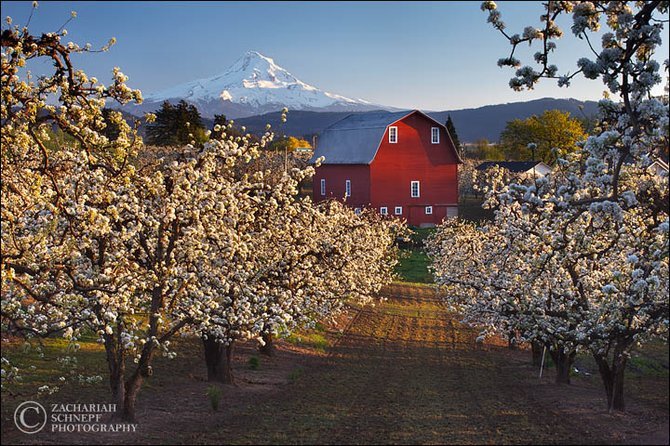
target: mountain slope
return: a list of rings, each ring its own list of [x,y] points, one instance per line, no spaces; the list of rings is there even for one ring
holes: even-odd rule
[[[441,123],[446,122],[448,116],[451,116],[461,142],[474,142],[483,138],[493,142],[497,141],[507,122],[514,119],[525,119],[533,115],[538,115],[547,110],[555,109],[570,112],[573,117],[593,117],[597,112],[597,103],[593,101],[581,101],[574,99],[564,99],[545,98],[531,101],[492,105],[471,109],[428,112],[426,113]],[[309,136],[320,133],[324,128],[347,116],[350,112],[324,113],[289,110],[287,123],[281,123],[281,113],[273,113],[237,119],[236,123],[247,127],[248,131],[255,133],[263,133],[266,124],[271,124],[274,131],[278,134],[283,134],[299,136]]]
[[[274,60],[254,51],[249,51],[221,74],[209,78],[197,80],[178,85],[161,91],[146,95],[144,104],[128,110],[134,113],[157,110],[163,101],[177,102],[182,99],[197,106],[202,116],[211,118],[216,114],[224,114],[229,118],[236,118],[281,110],[284,106],[294,110],[335,111],[360,111],[384,108],[360,99],[354,99],[324,91],[303,82],[275,63]]]
[[[483,138],[493,142],[497,142],[508,121],[515,119],[525,119],[533,115],[538,115],[547,110],[558,110],[570,113],[572,117],[577,118],[593,117],[598,113],[597,101],[582,101],[575,99],[542,98],[530,101],[491,105],[472,109],[465,109],[450,111],[433,112],[427,113],[440,122],[445,123],[450,114],[461,142],[473,142]]]

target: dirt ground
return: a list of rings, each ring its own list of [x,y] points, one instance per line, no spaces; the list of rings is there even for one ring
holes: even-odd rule
[[[553,383],[553,370],[548,370],[541,381],[529,363],[529,352],[508,350],[502,342],[475,344],[476,332],[461,326],[454,317],[445,311],[427,288],[397,287],[389,291],[387,302],[353,312],[329,330],[330,348],[325,352],[281,342],[275,359],[261,358],[259,370],[249,369],[248,358],[256,354],[251,344],[237,348],[236,386],[221,386],[223,393],[219,412],[212,411],[205,393],[210,384],[204,380],[205,372],[197,343],[191,347],[192,361],[176,361],[168,374],[160,375],[160,365],[138,400],[140,422],[135,433],[103,434],[55,434],[43,432],[30,436],[19,433],[5,416],[2,421],[2,442],[30,444],[96,443],[329,444],[668,444],[668,385],[665,379],[648,378],[641,382],[627,382],[642,396],[629,395],[627,414],[608,414],[598,376],[576,376],[570,386],[558,386]],[[17,405],[19,401],[3,400],[3,404]]]

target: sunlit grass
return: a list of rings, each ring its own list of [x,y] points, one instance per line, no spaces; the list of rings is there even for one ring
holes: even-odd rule
[[[433,283],[433,277],[428,269],[428,265],[430,265],[430,260],[423,250],[419,249],[414,249],[410,250],[405,250],[404,254],[395,270],[403,282],[426,283]]]
[[[325,352],[331,343],[325,335],[326,329],[322,324],[317,323],[313,329],[305,329],[294,332],[287,336],[285,339],[288,343],[295,345],[303,346],[314,349],[321,352]]]
[[[32,393],[39,387],[45,385],[57,385],[61,382],[60,378],[64,377],[68,380],[80,374],[88,376],[93,375],[104,375],[106,368],[103,345],[91,340],[80,340],[76,344],[63,338],[54,337],[42,340],[41,342],[34,341],[29,343],[22,340],[3,340],[2,345],[3,357],[7,358],[11,364],[19,368],[20,380],[15,381],[8,384],[8,390],[17,393]],[[74,358],[74,365],[68,366],[61,360],[65,357]]]

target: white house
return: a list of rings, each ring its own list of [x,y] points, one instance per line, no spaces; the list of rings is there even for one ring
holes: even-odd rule
[[[550,166],[543,162],[539,161],[485,161],[475,168],[478,170],[484,171],[491,167],[498,166],[504,168],[513,173],[531,176],[542,177],[546,176],[552,170]]]

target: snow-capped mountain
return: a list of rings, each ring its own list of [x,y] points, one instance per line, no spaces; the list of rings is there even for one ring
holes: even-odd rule
[[[285,106],[292,110],[335,111],[362,111],[388,108],[360,99],[354,99],[323,91],[301,81],[269,58],[255,51],[249,51],[221,74],[209,78],[197,80],[182,84],[160,91],[146,95],[144,103],[131,111],[155,111],[163,101],[177,102],[182,99],[196,106],[204,117],[212,117],[216,114],[224,114],[230,118],[245,117],[280,110]]]

